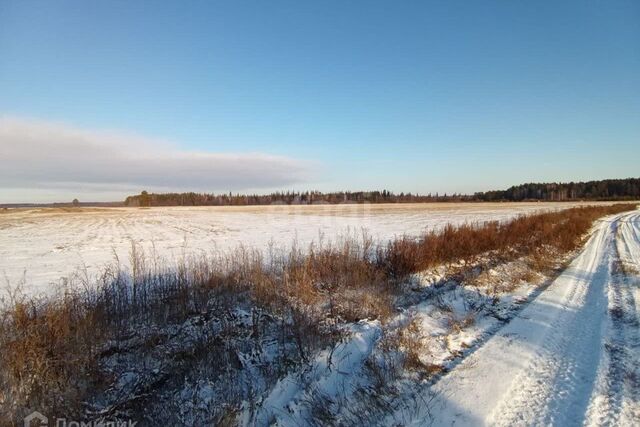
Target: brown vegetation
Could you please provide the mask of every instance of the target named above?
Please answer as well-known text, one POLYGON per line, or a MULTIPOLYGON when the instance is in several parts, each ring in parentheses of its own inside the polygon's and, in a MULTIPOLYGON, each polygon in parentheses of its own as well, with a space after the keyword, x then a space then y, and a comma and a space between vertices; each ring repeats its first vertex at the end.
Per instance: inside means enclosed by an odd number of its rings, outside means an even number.
MULTIPOLYGON (((524 255, 534 255, 548 247, 563 252, 576 248, 594 220, 602 216, 635 209, 635 204, 580 208, 520 217, 506 223, 492 222, 480 225, 447 226, 441 231, 428 233, 419 239, 403 238, 377 248, 367 236, 320 247, 313 246, 304 251, 295 247, 285 255, 264 258, 261 252, 241 248, 229 255, 204 258, 185 258, 175 269, 164 266, 149 258, 133 244, 131 251, 131 274, 123 272, 117 263, 105 272, 99 283, 72 288, 56 299, 44 300, 17 298, 0 315, 0 420, 9 421, 26 408, 39 408, 49 413, 82 414, 82 402, 113 381, 99 366, 99 360, 108 343, 123 341, 138 327, 157 327, 179 324, 194 316, 228 311, 242 304, 258 307, 280 321, 282 340, 295 343, 297 361, 307 360, 312 352, 337 340, 340 334, 335 325, 365 318, 387 319, 395 312, 394 302, 408 274, 451 263, 473 263, 483 254, 509 259, 524 255)), ((407 349, 407 364, 420 366, 418 343, 410 330, 397 343, 407 349)), ((151 351, 156 341, 151 340, 144 346, 151 351)))
POLYGON ((533 255, 548 248, 553 248, 562 252, 567 252, 579 246, 582 238, 589 229, 594 220, 608 214, 613 214, 635 209, 635 204, 622 204, 610 206, 583 207, 519 217, 506 223, 490 222, 477 226, 469 224, 458 226, 448 225, 441 231, 432 231, 418 240, 407 237, 390 242, 385 248, 380 249, 377 259, 381 266, 392 276, 401 277, 438 266, 461 262, 466 264, 475 262, 479 256, 491 252, 503 259, 512 259, 518 256, 533 255))

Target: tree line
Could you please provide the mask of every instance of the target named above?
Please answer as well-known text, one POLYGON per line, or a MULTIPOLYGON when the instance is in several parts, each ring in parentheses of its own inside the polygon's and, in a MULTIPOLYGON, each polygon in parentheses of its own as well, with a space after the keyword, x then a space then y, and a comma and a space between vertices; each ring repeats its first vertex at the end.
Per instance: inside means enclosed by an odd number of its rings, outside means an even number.
POLYGON ((406 203, 496 201, 533 201, 537 200, 552 201, 595 200, 629 200, 640 199, 640 178, 629 178, 582 182, 558 183, 529 183, 511 187, 506 190, 479 192, 472 195, 439 193, 423 195, 403 192, 397 194, 388 190, 376 191, 346 191, 325 193, 317 191, 300 192, 296 191, 276 192, 262 195, 256 194, 219 194, 190 192, 178 193, 149 193, 145 190, 140 194, 127 197, 123 203, 128 206, 237 206, 281 204, 285 205, 302 204, 376 203, 406 203))
POLYGON ((462 201, 469 200, 474 197, 456 194, 448 195, 421 195, 403 192, 398 194, 385 190, 381 191, 349 191, 324 193, 317 191, 296 192, 298 191, 276 192, 264 195, 252 194, 216 194, 191 192, 179 193, 149 193, 144 190, 141 194, 127 197, 124 202, 126 206, 236 206, 281 204, 285 205, 306 204, 371 203, 411 203, 443 201, 462 201))
POLYGON ((476 193, 475 198, 484 201, 519 201, 534 200, 557 201, 586 200, 635 200, 640 199, 640 178, 627 178, 625 179, 609 179, 596 181, 559 183, 529 183, 510 187, 506 190, 476 193))

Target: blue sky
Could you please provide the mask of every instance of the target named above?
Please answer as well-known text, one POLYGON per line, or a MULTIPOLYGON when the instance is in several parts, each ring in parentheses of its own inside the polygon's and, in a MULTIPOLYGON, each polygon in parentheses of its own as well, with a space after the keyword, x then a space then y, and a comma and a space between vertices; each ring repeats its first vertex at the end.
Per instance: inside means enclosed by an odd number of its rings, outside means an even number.
MULTIPOLYGON (((154 185, 152 172, 144 179, 110 164, 103 167, 122 177, 119 182, 103 174, 90 177, 63 175, 53 167, 50 176, 29 169, 47 170, 45 153, 30 166, 27 148, 36 156, 43 145, 63 144, 76 137, 73 147, 111 145, 120 147, 113 158, 126 158, 129 137, 140 160, 157 146, 165 159, 184 156, 184 163, 168 167, 178 175, 194 160, 228 173, 254 166, 259 173, 245 175, 238 181, 190 175, 177 180, 175 188, 217 191, 269 191, 275 189, 386 189, 416 192, 467 192, 500 188, 523 182, 581 180, 640 175, 640 3, 636 1, 437 1, 308 1, 142 2, 120 1, 0 1, 0 117, 0 149, 16 168, 0 176, 0 201, 55 200, 79 193, 85 199, 104 200, 154 185)), ((95 162, 102 149, 59 161, 95 162)), ((157 189, 173 189, 170 182, 161 182, 157 189)))

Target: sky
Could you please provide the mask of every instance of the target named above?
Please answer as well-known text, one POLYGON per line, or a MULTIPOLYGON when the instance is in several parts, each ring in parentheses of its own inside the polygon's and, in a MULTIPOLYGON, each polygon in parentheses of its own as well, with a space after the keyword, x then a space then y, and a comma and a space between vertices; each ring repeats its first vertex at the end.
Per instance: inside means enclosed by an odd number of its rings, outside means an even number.
POLYGON ((100 201, 117 200, 141 191, 269 192, 275 190, 360 190, 387 189, 398 192, 470 192, 503 188, 525 182, 569 181, 640 176, 640 2, 636 1, 297 1, 64 1, 0 0, 0 202, 100 201))

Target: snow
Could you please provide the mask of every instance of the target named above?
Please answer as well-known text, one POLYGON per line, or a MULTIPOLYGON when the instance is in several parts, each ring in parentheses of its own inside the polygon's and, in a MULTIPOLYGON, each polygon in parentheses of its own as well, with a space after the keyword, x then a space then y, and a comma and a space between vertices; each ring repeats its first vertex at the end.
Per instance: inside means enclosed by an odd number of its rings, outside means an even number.
POLYGON ((338 411, 330 406, 339 406, 338 401, 349 397, 358 387, 364 362, 371 354, 377 341, 381 335, 381 326, 379 321, 362 321, 348 327, 348 339, 337 344, 335 348, 321 351, 304 371, 291 374, 279 381, 262 403, 256 415, 245 412, 241 425, 266 426, 272 425, 285 426, 297 426, 305 424, 311 417, 307 414, 313 409, 311 405, 321 399, 325 406, 323 410, 333 413, 338 411))
POLYGON ((429 402, 410 414, 403 410, 391 417, 412 425, 637 425, 640 414, 638 382, 626 378, 636 378, 638 367, 638 286, 615 271, 619 247, 623 248, 621 257, 638 266, 640 216, 635 212, 615 216, 598 222, 584 249, 558 278, 513 319, 432 386, 426 387, 423 392, 429 402), (625 296, 619 299, 621 314, 611 315, 616 292, 625 296), (616 319, 623 319, 624 323, 615 324, 616 319))
MULTIPOLYGON (((181 384, 177 391, 169 386, 156 393, 155 411, 177 400, 177 417, 188 425, 227 414, 241 425, 294 426, 312 424, 431 425, 638 425, 640 410, 640 213, 636 211, 597 220, 584 248, 555 280, 533 272, 526 258, 499 262, 488 254, 473 265, 441 266, 412 276, 398 302, 399 313, 387 322, 366 320, 338 325, 342 337, 335 345, 312 352, 306 360, 283 371, 271 369, 279 357, 294 350, 293 343, 278 345, 279 321, 249 305, 240 305, 231 311, 211 309, 211 318, 202 314, 161 330, 142 328, 128 340, 109 344, 102 363, 115 377, 114 385, 93 402, 97 415, 143 392, 147 386, 166 379, 168 384, 181 384), (391 349, 382 345, 397 332, 413 332, 416 325, 420 362, 437 371, 433 376, 423 376, 419 369, 394 370, 393 363, 374 365, 382 361, 398 362, 405 343, 391 349), (171 364, 180 362, 180 352, 195 351, 206 338, 219 334, 225 324, 234 335, 185 376, 171 364), (165 337, 149 357, 139 353, 139 345, 156 336, 165 337), (251 333, 254 316, 264 322, 262 338, 251 333), (374 366, 388 370, 376 380, 374 366), (231 392, 235 407, 222 405, 231 392), (218 362, 228 352, 226 364, 218 362)), ((44 292, 50 283, 84 265, 88 274, 95 274, 116 254, 126 269, 131 240, 170 262, 188 253, 230 250, 239 244, 258 249, 285 248, 294 242, 303 247, 311 241, 330 240, 365 229, 378 242, 403 234, 412 235, 450 223, 505 220, 521 213, 566 207, 570 204, 525 204, 368 205, 298 207, 21 210, 0 214, 0 272, 15 283, 24 268, 29 292, 44 292)), ((567 258, 558 257, 558 267, 567 258)))
POLYGON ((295 241, 304 248, 311 241, 332 240, 349 233, 359 235, 365 229, 374 240, 382 241, 401 235, 417 235, 426 230, 440 227, 447 223, 457 224, 493 220, 504 221, 519 214, 570 207, 577 203, 465 203, 467 204, 363 205, 346 204, 342 205, 242 207, 181 207, 149 208, 13 209, 0 211, 0 276, 13 287, 22 282, 27 293, 50 293, 53 284, 77 271, 93 278, 117 257, 121 266, 127 268, 132 242, 138 244, 148 253, 172 263, 186 254, 228 250, 240 245, 265 250, 271 245, 276 248, 286 248, 295 241))

